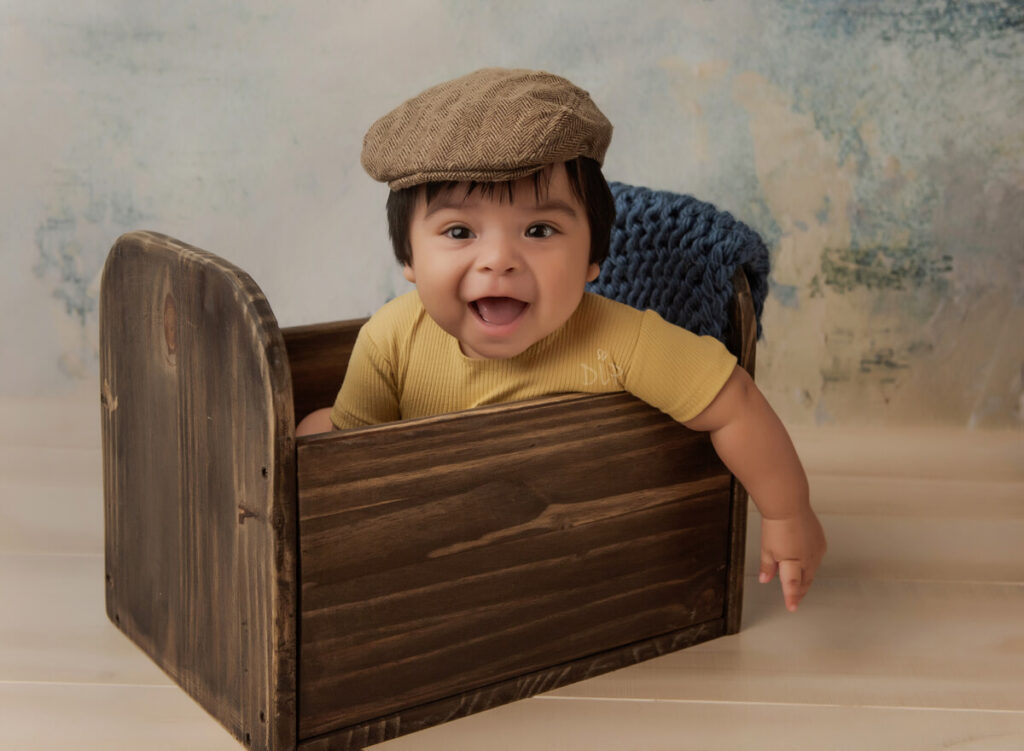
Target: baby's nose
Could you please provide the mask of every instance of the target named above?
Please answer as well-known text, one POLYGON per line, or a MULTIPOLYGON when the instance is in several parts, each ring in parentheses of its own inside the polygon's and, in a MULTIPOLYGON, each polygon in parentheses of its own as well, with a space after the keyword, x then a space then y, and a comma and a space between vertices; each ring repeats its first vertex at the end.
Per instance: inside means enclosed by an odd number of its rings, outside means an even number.
POLYGON ((517 271, 520 267, 520 260, 514 242, 502 238, 490 242, 482 251, 478 259, 478 269, 486 272, 506 274, 517 271))

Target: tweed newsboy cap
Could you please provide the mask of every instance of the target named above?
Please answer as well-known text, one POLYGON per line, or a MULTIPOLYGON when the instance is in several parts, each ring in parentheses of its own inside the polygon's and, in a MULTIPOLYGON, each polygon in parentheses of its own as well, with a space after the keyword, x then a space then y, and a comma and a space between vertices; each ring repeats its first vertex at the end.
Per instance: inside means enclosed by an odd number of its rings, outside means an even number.
POLYGON ((396 190, 432 181, 469 181, 492 182, 516 179, 535 173, 546 165, 585 156, 601 164, 611 139, 612 125, 591 100, 589 94, 562 77, 541 71, 489 68, 428 88, 375 122, 364 137, 361 162, 370 176, 396 190))

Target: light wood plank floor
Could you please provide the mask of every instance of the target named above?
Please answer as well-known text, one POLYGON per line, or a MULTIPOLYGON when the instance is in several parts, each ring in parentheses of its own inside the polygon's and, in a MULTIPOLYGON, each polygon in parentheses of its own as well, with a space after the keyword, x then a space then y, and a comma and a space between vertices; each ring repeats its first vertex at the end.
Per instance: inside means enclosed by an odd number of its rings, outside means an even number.
MULTIPOLYGON (((592 751, 708 749, 958 749, 962 751, 1024 750, 1024 433, 993 434, 927 430, 846 431, 798 430, 794 436, 811 476, 813 495, 829 536, 830 551, 814 588, 796 615, 785 612, 776 583, 762 586, 748 576, 742 632, 537 697, 372 747, 384 751, 592 751)), ((97 408, 86 402, 0 403, 0 750, 129 749, 236 751, 243 748, 106 620, 103 601, 102 499, 97 408)), ((754 572, 758 519, 752 513, 747 570, 754 572)))

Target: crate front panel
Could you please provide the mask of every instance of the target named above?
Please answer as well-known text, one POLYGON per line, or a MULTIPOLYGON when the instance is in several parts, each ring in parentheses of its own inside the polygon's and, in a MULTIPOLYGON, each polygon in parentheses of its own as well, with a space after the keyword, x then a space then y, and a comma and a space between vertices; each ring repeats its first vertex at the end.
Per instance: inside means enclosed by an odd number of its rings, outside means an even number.
POLYGON ((730 478, 704 434, 694 433, 629 395, 619 394, 393 425, 299 441, 298 452, 301 582, 299 673, 299 737, 308 738, 723 616, 729 546, 730 478))

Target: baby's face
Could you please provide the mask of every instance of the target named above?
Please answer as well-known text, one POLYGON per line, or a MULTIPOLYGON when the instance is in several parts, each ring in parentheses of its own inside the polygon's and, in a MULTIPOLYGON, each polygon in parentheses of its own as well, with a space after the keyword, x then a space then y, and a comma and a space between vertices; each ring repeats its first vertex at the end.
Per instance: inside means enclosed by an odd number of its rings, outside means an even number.
POLYGON ((508 358, 519 354, 564 324, 579 305, 586 283, 598 277, 599 266, 589 262, 590 232, 585 207, 573 196, 563 164, 554 165, 547 191, 536 197, 532 176, 516 182, 511 204, 502 186, 487 198, 476 191, 466 198, 464 186, 437 195, 428 207, 423 191, 412 215, 409 233, 413 264, 405 266, 405 277, 415 284, 427 313, 446 331, 459 340, 463 354, 471 358, 508 358))

